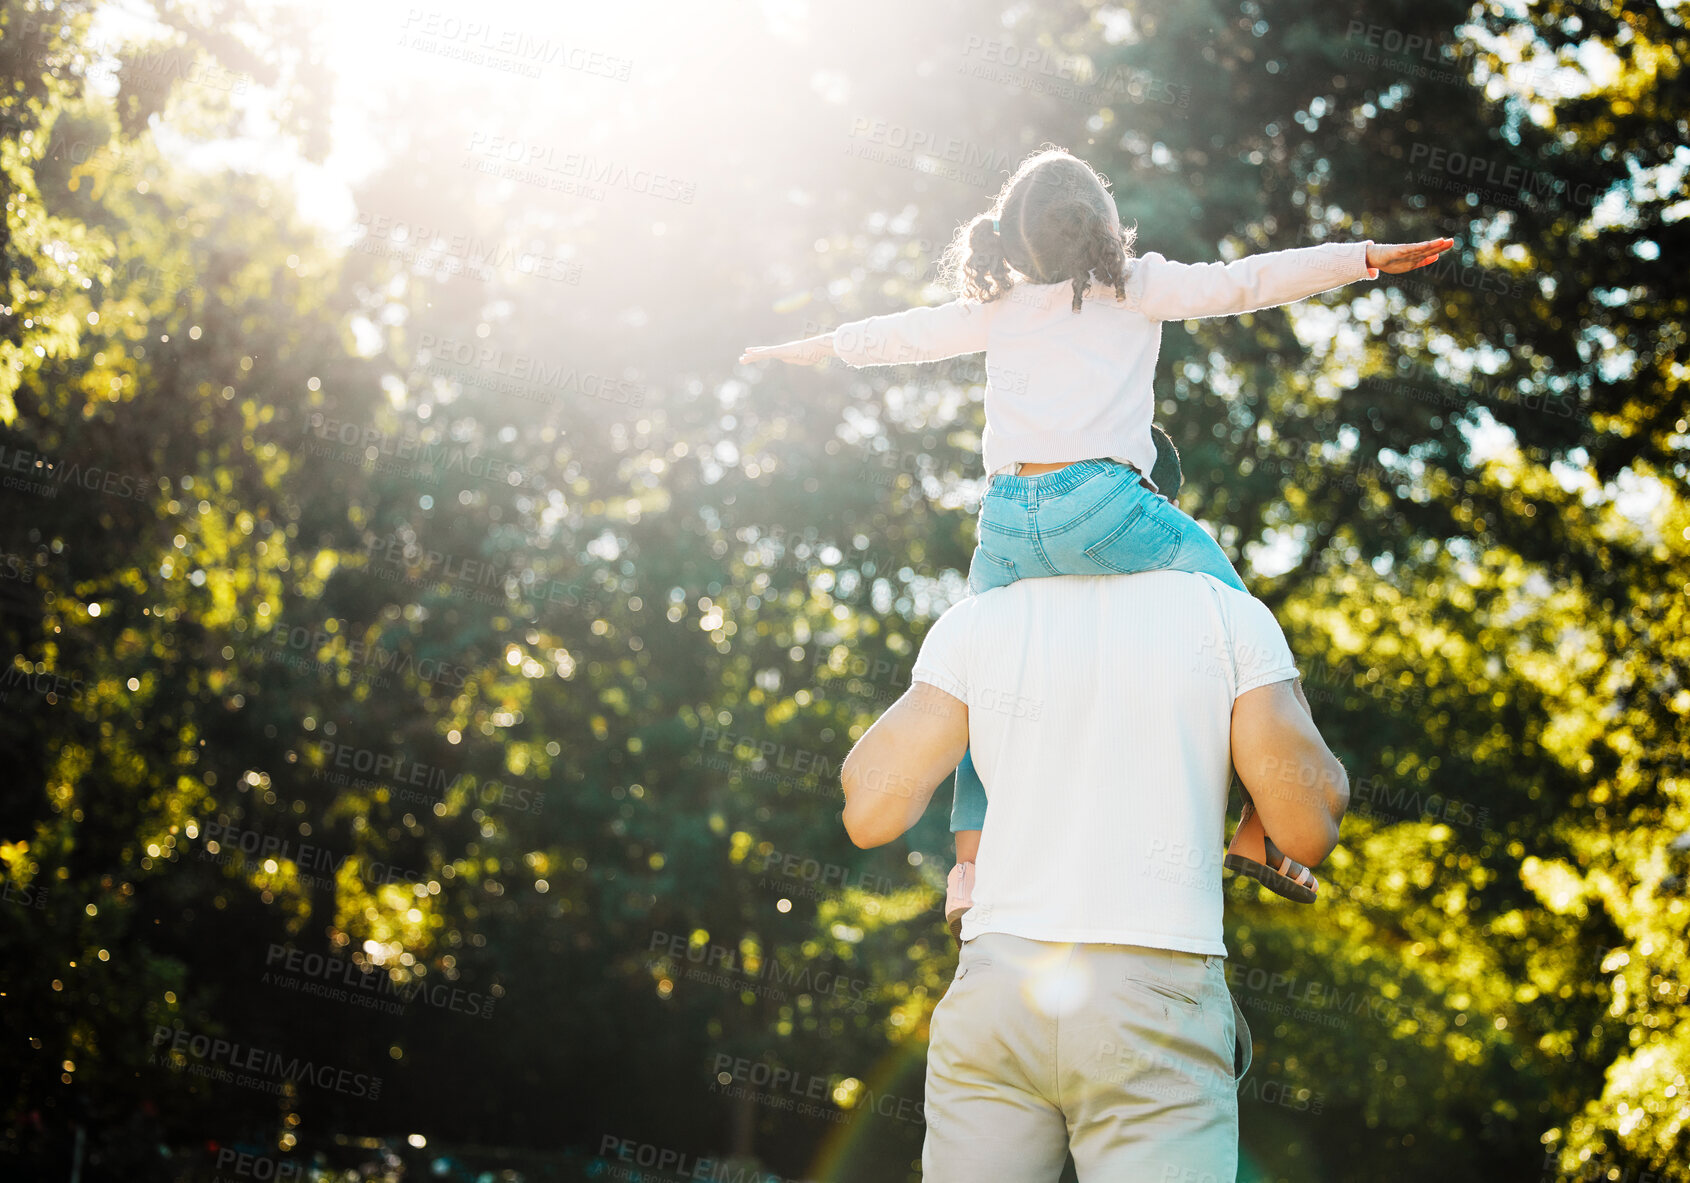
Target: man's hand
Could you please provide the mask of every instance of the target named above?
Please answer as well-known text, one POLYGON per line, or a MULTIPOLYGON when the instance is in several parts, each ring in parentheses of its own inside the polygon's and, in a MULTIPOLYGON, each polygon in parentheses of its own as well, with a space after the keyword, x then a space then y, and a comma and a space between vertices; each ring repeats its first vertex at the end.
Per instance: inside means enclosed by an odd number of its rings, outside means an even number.
POLYGON ((1371 244, 1366 251, 1366 266, 1391 274, 1398 274, 1430 265, 1445 251, 1454 246, 1453 238, 1441 238, 1412 244, 1371 244))
POLYGON ((741 363, 770 360, 784 361, 795 364, 812 365, 836 356, 832 332, 822 335, 777 345, 748 347, 738 358, 741 363))

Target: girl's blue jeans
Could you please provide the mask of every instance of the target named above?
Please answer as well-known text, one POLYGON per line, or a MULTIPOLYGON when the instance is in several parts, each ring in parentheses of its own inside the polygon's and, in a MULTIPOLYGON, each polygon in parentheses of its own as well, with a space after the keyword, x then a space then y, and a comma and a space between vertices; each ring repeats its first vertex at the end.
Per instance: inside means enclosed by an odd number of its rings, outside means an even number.
MULTIPOLYGON (((1128 574, 1168 569, 1207 573, 1243 592, 1247 589, 1218 543, 1195 521, 1142 482, 1136 469, 1112 460, 1091 459, 1037 476, 997 476, 992 478, 982 502, 975 550, 969 572, 970 590, 977 594, 1026 578, 1046 576, 1128 574)), ((957 767, 951 831, 982 829, 987 796, 968 752, 957 767)))

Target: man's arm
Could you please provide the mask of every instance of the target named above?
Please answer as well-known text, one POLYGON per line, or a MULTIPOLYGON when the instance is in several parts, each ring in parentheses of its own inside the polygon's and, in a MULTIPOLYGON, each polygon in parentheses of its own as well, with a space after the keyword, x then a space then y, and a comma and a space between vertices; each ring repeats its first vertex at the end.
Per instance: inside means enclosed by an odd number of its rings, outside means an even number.
POLYGON ((848 835, 857 846, 865 848, 883 845, 902 835, 920 819, 935 789, 954 769, 968 747, 968 713, 966 703, 929 683, 917 682, 868 729, 846 758, 841 774, 846 800, 843 818, 848 835))
POLYGON ((1318 865, 1338 842, 1340 822, 1350 799, 1346 772, 1319 735, 1298 680, 1288 679, 1248 690, 1234 702, 1231 735, 1233 764, 1260 814, 1263 828, 1285 855, 1310 867, 1318 865))

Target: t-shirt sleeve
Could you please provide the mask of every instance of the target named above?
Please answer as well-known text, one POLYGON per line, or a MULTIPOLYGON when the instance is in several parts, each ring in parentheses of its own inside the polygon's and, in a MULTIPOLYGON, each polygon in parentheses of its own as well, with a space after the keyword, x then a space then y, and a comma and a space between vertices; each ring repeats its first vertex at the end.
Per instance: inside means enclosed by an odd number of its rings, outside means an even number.
POLYGON ((972 300, 960 299, 943 305, 918 307, 840 324, 834 331, 835 354, 852 367, 930 362, 987 350, 988 325, 994 305, 972 300))
POLYGON ((969 685, 966 648, 968 633, 966 616, 976 597, 971 597, 947 610, 932 626, 924 639, 912 672, 912 682, 925 682, 967 703, 969 685))
POLYGON ((1237 676, 1234 691, 1235 698, 1253 689, 1298 677, 1299 671, 1283 631, 1266 605, 1254 597, 1235 592, 1230 598, 1234 603, 1231 634, 1237 676))

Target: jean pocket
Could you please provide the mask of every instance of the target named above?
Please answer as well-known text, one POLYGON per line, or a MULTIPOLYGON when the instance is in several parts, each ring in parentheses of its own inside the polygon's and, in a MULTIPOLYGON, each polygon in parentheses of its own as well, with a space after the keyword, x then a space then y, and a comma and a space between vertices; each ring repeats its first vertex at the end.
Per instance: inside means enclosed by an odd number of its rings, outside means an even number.
MULTIPOLYGON (((1102 538, 1086 549, 1086 555, 1102 566, 1117 573, 1127 574, 1163 569, 1173 561, 1182 539, 1178 529, 1164 522, 1151 506, 1142 502, 1102 538)), ((1145 498, 1154 499, 1155 495, 1145 492, 1145 498)))
POLYGON ((1129 985, 1145 990, 1165 1000, 1177 1003, 1191 1009, 1201 1009, 1202 1001, 1188 992, 1190 988, 1147 977, 1130 977, 1125 980, 1129 985))
POLYGON ((1015 582, 1019 579, 1018 569, 1014 561, 988 552, 983 546, 977 545, 970 568, 969 577, 970 590, 976 594, 1015 582))

